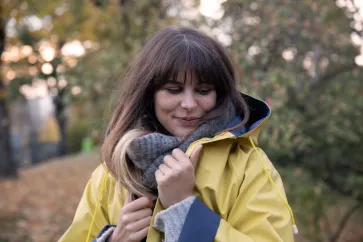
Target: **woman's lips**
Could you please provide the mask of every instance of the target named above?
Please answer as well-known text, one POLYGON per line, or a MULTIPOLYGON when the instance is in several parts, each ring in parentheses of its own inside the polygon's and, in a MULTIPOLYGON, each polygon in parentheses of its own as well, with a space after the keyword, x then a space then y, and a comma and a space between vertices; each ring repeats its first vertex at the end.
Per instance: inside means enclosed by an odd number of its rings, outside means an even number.
POLYGON ((198 118, 176 118, 176 119, 178 122, 179 123, 183 126, 189 126, 193 127, 199 125, 200 121, 200 119, 198 118))

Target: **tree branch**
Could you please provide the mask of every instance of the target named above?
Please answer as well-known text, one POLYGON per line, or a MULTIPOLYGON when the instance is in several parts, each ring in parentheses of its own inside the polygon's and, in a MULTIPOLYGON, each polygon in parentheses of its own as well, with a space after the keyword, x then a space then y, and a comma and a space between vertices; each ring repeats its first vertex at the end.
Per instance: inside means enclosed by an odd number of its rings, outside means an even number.
POLYGON ((329 241, 332 242, 337 242, 341 234, 345 227, 346 227, 347 223, 351 217, 358 209, 362 207, 363 204, 361 203, 357 203, 349 209, 348 210, 344 215, 342 219, 341 219, 337 229, 333 235, 330 239, 329 241))
POLYGON ((348 63, 337 68, 333 67, 335 68, 329 72, 322 75, 319 81, 309 87, 309 92, 312 91, 319 89, 321 89, 332 79, 340 75, 349 71, 351 71, 357 67, 356 63, 354 61, 349 63, 348 63))
MULTIPOLYGON (((351 62, 336 68, 335 68, 329 72, 326 73, 319 78, 320 80, 310 85, 309 89, 306 93, 308 94, 303 98, 306 100, 310 100, 314 99, 314 97, 318 96, 317 93, 321 92, 332 79, 337 77, 338 76, 347 72, 353 70, 358 67, 357 66, 355 62, 351 62)), ((305 105, 299 104, 299 101, 297 97, 297 92, 298 94, 296 87, 292 86, 291 86, 287 88, 288 92, 288 97, 289 101, 286 103, 290 106, 296 107, 298 110, 303 111, 305 110, 305 105)))
MULTIPOLYGON (((352 190, 351 189, 347 190, 348 189, 343 189, 339 184, 330 177, 323 177, 322 179, 328 186, 334 190, 335 190, 343 195, 351 197, 351 198, 356 200, 360 202, 360 203, 363 202, 363 194, 357 194, 352 190)), ((309 170, 314 173, 314 170, 310 169, 309 170)))

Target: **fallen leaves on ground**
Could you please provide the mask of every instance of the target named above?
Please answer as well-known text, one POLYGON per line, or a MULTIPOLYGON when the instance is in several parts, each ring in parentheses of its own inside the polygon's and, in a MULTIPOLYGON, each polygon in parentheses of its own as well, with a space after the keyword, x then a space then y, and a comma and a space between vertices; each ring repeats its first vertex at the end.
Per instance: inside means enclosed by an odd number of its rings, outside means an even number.
MULTIPOLYGON (((32 167, 21 170, 18 179, 0 181, 0 242, 52 242, 57 241, 66 230, 72 221, 76 209, 86 184, 92 173, 99 163, 98 152, 91 152, 57 159, 32 167)), ((360 241, 363 235, 361 228, 362 220, 358 212, 350 222, 348 228, 344 230, 340 240, 350 242, 360 241)), ((296 242, 308 241, 302 233, 295 237, 296 242)))
POLYGON ((39 165, 21 170, 17 179, 7 180, 0 181, 0 242, 6 241, 8 242, 29 241, 44 242, 57 241, 65 231, 72 221, 76 208, 83 192, 85 186, 93 171, 99 163, 99 156, 98 152, 91 152, 62 158, 39 164, 39 165))

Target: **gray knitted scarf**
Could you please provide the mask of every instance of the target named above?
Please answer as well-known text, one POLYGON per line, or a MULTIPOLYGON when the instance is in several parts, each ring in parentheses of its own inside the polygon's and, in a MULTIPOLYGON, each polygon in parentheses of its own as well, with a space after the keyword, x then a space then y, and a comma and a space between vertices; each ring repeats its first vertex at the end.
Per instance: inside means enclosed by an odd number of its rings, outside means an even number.
POLYGON ((157 190, 157 184, 155 176, 155 173, 159 167, 159 165, 163 163, 163 160, 166 155, 170 155, 173 149, 178 148, 185 152, 191 143, 201 138, 206 137, 210 138, 220 131, 226 128, 229 123, 235 118, 236 112, 233 104, 230 104, 225 114, 201 124, 195 131, 195 132, 184 140, 178 137, 166 135, 158 132, 151 133, 135 139, 130 145, 127 150, 127 155, 142 172, 142 181, 144 185, 152 190, 157 190))

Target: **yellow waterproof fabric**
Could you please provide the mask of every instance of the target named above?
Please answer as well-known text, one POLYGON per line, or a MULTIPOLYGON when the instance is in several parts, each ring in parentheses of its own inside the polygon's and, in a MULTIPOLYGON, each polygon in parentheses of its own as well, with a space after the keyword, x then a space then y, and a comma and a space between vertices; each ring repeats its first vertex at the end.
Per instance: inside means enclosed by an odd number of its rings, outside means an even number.
MULTIPOLYGON (((259 157, 247 138, 251 136, 255 144, 261 127, 266 123, 266 119, 255 129, 239 137, 235 136, 229 132, 225 132, 211 139, 204 138, 191 144, 186 152, 188 156, 198 144, 203 144, 203 150, 199 158, 196 170, 196 185, 194 191, 194 195, 210 208, 221 216, 221 221, 214 241, 220 242, 231 241, 235 242, 266 241, 294 241, 291 219, 288 209, 268 179, 259 161, 259 157)), ((86 241, 88 231, 92 218, 105 169, 100 165, 93 174, 87 185, 72 224, 60 240, 60 242, 77 241, 86 241)), ((117 220, 124 203, 125 191, 116 192, 116 183, 112 177, 108 175, 94 224, 91 229, 91 242, 106 224, 117 224, 117 220)), ((263 151, 259 150, 263 157, 264 162, 272 178, 281 192, 285 196, 283 185, 278 173, 263 151)), ((147 242, 161 242, 164 235, 151 227, 147 238, 147 242)), ((163 209, 158 200, 154 212, 154 216, 163 209)))

